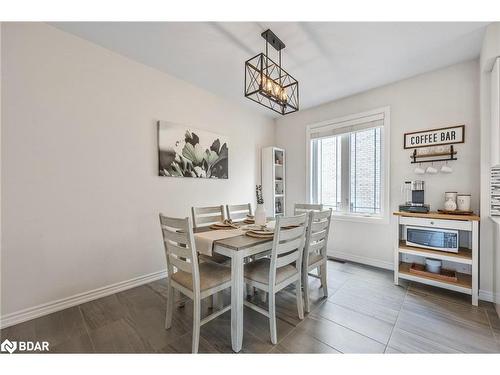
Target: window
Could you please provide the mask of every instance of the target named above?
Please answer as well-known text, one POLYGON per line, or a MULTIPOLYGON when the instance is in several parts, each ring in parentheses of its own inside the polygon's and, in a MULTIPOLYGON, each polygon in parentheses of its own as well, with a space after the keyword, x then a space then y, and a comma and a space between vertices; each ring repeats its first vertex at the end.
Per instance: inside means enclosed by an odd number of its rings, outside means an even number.
POLYGON ((385 108, 308 127, 309 186, 308 199, 314 203, 322 203, 325 207, 330 207, 340 216, 380 218, 385 216, 387 209, 384 205, 388 202, 388 194, 385 188, 388 184, 388 169, 384 164, 388 157, 388 151, 386 147, 389 128, 389 109, 385 108))

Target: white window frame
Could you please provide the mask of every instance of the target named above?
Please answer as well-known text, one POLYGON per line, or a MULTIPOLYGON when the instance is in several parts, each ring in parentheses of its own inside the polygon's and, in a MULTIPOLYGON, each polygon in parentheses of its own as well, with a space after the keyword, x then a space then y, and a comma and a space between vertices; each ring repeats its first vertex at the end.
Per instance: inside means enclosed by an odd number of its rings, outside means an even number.
POLYGON ((342 128, 357 123, 362 123, 364 118, 376 115, 383 114, 384 120, 381 144, 382 151, 381 172, 381 185, 380 204, 381 210, 380 215, 362 214, 347 212, 334 212, 332 218, 334 220, 370 223, 388 224, 390 219, 390 119, 390 106, 386 106, 377 109, 349 115, 334 119, 308 125, 306 128, 306 202, 312 202, 312 177, 311 172, 312 168, 311 145, 311 134, 323 130, 342 128))

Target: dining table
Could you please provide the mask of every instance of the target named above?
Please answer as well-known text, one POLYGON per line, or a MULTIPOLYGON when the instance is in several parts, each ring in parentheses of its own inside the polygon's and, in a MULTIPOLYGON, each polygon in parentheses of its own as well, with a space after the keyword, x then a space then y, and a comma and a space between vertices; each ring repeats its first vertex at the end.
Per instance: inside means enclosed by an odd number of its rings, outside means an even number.
MULTIPOLYGON (((231 264, 231 334, 232 350, 237 353, 241 351, 243 340, 243 322, 245 293, 244 276, 244 263, 246 258, 263 253, 268 252, 272 249, 273 242, 273 238, 257 238, 248 236, 244 234, 238 235, 213 241, 213 253, 219 254, 230 258, 231 264)), ((206 231, 212 229, 206 228, 195 230, 195 234, 206 231)))

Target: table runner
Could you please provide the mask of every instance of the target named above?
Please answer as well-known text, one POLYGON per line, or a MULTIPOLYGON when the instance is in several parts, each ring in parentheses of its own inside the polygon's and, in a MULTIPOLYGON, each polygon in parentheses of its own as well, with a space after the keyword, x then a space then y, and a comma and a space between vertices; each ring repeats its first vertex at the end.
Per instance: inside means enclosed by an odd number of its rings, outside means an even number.
POLYGON ((205 255, 212 256, 213 246, 214 241, 237 236, 244 235, 246 231, 239 229, 233 229, 229 230, 215 230, 197 233, 194 234, 196 249, 199 253, 205 255))

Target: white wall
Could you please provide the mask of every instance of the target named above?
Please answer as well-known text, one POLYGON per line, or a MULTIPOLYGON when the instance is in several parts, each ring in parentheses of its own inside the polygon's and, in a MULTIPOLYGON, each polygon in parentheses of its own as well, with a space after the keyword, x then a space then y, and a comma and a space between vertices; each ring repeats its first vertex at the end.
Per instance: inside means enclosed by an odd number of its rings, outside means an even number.
MULTIPOLYGON (((470 61, 422 75, 329 103, 279 119, 277 123, 276 138, 278 145, 287 149, 288 167, 294 171, 288 173, 287 187, 288 209, 296 202, 306 201, 306 185, 305 130, 307 125, 390 105, 391 111, 390 210, 394 211, 401 202, 400 188, 404 181, 410 179, 424 179, 426 183, 426 200, 434 210, 442 207, 445 190, 472 193, 472 206, 475 211, 479 208, 479 100, 478 61, 470 61), (459 160, 451 164, 454 170, 451 175, 418 176, 413 173, 414 165, 410 164, 410 150, 403 150, 403 133, 455 124, 466 124, 466 143, 456 146, 459 160)), ((329 250, 332 255, 379 266, 392 267, 393 258, 392 245, 392 229, 390 224, 370 224, 334 221, 333 236, 329 250)), ((491 275, 482 273, 481 286, 491 288, 491 275)))
POLYGON ((2 203, 2 290, 1 311, 3 315, 164 269, 165 263, 157 215, 159 211, 175 216, 188 216, 190 205, 206 205, 254 201, 254 185, 260 178, 260 147, 274 144, 274 125, 272 120, 261 117, 185 82, 135 62, 47 25, 38 23, 4 23, 2 33, 2 203), (229 180, 203 180, 157 177, 156 119, 188 124, 229 136, 229 180))
POLYGON ((497 310, 500 316, 500 245, 499 241, 500 235, 498 225, 494 224, 490 217, 490 175, 491 165, 490 161, 491 157, 490 128, 491 124, 490 111, 490 75, 494 60, 496 57, 500 56, 500 23, 494 23, 489 25, 486 31, 481 52, 480 63, 480 103, 481 125, 481 240, 481 272, 485 272, 492 275, 492 287, 493 297, 497 304, 497 310), (496 242, 494 239, 496 229, 497 233, 496 242))

